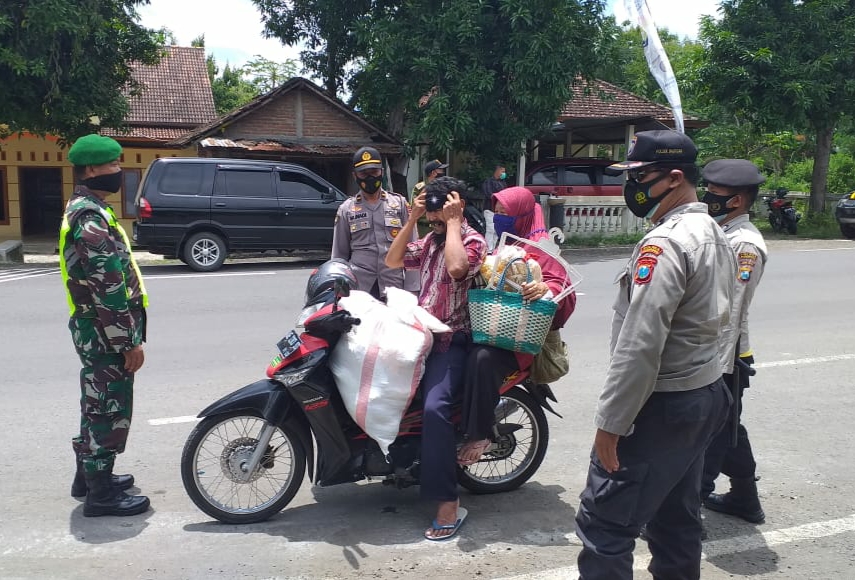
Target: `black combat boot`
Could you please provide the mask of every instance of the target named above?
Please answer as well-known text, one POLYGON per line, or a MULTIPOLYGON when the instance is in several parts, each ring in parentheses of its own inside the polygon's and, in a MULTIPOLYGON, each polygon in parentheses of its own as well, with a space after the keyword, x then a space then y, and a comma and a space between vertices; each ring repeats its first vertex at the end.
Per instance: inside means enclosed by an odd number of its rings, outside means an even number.
POLYGON ((85 475, 88 491, 82 514, 87 517, 93 517, 106 515, 127 516, 139 514, 148 510, 150 505, 149 497, 144 496, 132 496, 117 488, 112 483, 112 474, 106 471, 85 475))
POLYGON ((748 478, 730 478, 731 490, 725 494, 710 494, 704 502, 704 506, 708 509, 738 517, 750 523, 759 524, 765 523, 765 515, 759 500, 755 477, 748 478))
MULTIPOLYGON (((86 481, 83 469, 82 463, 78 458, 76 471, 71 490, 71 496, 75 498, 81 498, 86 496, 87 492, 87 488, 86 481)), ((129 489, 135 482, 134 476, 130 474, 112 475, 112 482, 114 486, 121 490, 129 489)))

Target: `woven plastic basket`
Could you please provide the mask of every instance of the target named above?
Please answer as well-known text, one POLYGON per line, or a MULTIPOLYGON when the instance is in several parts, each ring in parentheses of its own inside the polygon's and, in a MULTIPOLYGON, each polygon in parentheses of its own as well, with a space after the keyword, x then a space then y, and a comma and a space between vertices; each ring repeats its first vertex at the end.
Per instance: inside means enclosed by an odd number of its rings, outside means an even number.
MULTIPOLYGON (((517 352, 533 354, 539 353, 552 323, 558 304, 549 300, 524 301, 520 293, 498 290, 505 287, 505 276, 512 263, 522 259, 518 258, 509 262, 502 274, 496 289, 475 289, 468 292, 469 309, 473 340, 475 343, 490 345, 517 352)), ((527 280, 531 282, 531 274, 529 270, 527 280)))

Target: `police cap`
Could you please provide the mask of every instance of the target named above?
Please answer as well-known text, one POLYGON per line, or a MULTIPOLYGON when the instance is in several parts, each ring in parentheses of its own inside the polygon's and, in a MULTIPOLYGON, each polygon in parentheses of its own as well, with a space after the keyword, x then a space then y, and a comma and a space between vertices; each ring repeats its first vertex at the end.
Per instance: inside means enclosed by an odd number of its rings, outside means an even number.
POLYGON ((90 134, 79 139, 73 144, 68 153, 68 158, 71 163, 76 166, 94 166, 106 164, 116 160, 122 155, 122 147, 117 141, 109 137, 96 134, 90 134))
POLYGON ((382 169, 382 159, 379 153, 375 148, 369 147, 362 147, 353 155, 353 167, 354 171, 378 168, 378 169, 382 169))
POLYGON ((630 145, 626 161, 611 165, 610 168, 623 171, 635 169, 653 164, 691 164, 695 162, 697 157, 697 149, 692 140, 684 134, 673 130, 653 130, 636 133, 630 145))
POLYGON ((448 166, 448 164, 445 164, 438 160, 433 160, 426 163, 424 167, 424 175, 428 176, 434 171, 440 169, 446 169, 448 166))
POLYGON ((748 160, 740 159, 719 159, 707 163, 703 169, 702 176, 706 182, 726 187, 743 187, 760 185, 765 182, 765 178, 757 166, 748 160))

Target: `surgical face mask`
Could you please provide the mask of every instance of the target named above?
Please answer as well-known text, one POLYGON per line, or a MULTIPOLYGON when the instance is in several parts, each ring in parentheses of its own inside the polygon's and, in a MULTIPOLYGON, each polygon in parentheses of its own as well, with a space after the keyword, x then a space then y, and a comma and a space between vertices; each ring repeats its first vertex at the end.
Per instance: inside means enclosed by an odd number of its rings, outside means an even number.
POLYGON ((669 176, 669 172, 665 172, 660 176, 648 182, 640 182, 632 178, 628 179, 624 187, 623 193, 626 204, 629 210, 638 217, 644 218, 648 218, 655 213, 664 197, 671 193, 675 188, 670 188, 655 199, 650 197, 650 190, 655 184, 669 176))
POLYGON ((517 235, 514 228, 516 217, 498 214, 494 214, 493 221, 494 228, 497 239, 501 238, 502 234, 506 232, 512 235, 517 235))
POLYGON ((382 175, 374 176, 369 175, 362 177, 356 177, 356 182, 359 188, 367 194, 372 195, 380 189, 382 185, 382 175))
POLYGON ((737 210, 737 207, 727 207, 727 202, 735 196, 726 196, 718 195, 712 192, 707 191, 701 200, 708 205, 708 214, 715 219, 719 224, 728 217, 729 214, 737 210))
POLYGON ((500 180, 505 180, 507 178, 507 174, 506 172, 502 172, 500 175, 500 180))
POLYGON ((98 175, 81 181, 81 184, 92 190, 114 193, 118 192, 121 188, 123 180, 123 173, 121 170, 114 173, 98 175))

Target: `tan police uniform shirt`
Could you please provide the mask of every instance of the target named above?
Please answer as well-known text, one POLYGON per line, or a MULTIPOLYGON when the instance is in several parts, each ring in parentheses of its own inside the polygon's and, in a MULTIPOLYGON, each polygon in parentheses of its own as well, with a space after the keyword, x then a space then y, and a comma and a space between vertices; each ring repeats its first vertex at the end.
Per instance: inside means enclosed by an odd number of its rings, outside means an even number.
POLYGON ((400 268, 391 269, 385 266, 385 258, 392 242, 408 220, 409 212, 405 199, 398 194, 381 190, 379 201, 373 204, 366 201, 362 192, 346 200, 338 209, 334 229, 331 257, 344 259, 349 262, 357 278, 360 290, 370 292, 377 281, 382 295, 385 288, 392 287, 416 290, 418 288, 406 288, 404 281, 404 270, 400 268))
POLYGON ((720 378, 719 341, 721 330, 728 321, 736 267, 734 254, 721 228, 707 213, 707 206, 702 203, 690 203, 672 210, 637 244, 627 265, 615 281, 620 285, 614 305, 611 339, 611 359, 604 388, 601 394, 595 421, 597 428, 622 436, 630 434, 633 422, 652 392, 686 391, 703 387, 720 378))
POLYGON ((756 227, 750 223, 748 215, 742 215, 721 226, 735 254, 738 268, 731 307, 730 321, 723 331, 720 345, 722 372, 730 375, 733 371, 735 355, 748 356, 752 354, 748 333, 748 312, 755 290, 763 274, 768 254, 767 248, 762 235, 756 227), (738 342, 740 353, 734 353, 738 342))

